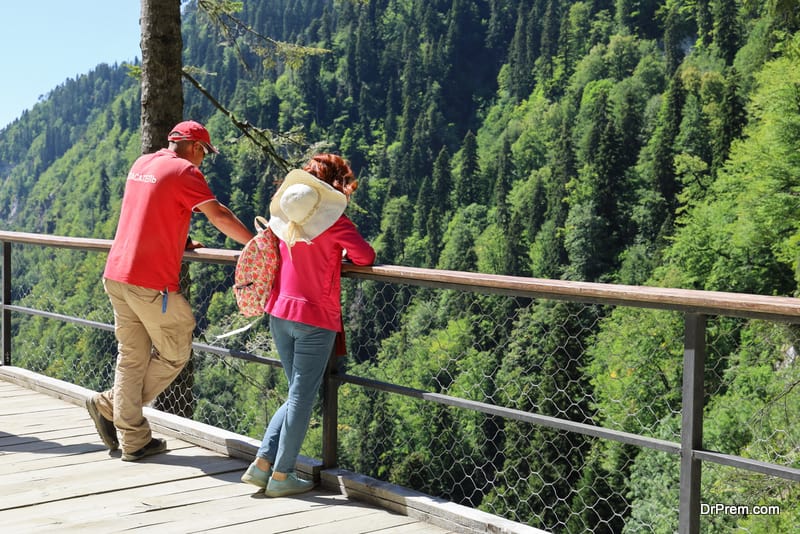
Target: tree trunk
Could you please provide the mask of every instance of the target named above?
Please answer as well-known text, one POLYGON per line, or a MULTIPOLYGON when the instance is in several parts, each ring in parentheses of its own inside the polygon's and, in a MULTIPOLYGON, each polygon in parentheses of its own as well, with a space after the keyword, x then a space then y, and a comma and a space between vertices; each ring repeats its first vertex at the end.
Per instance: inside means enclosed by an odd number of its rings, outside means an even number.
MULTIPOLYGON (((167 137, 172 127, 183 120, 182 65, 182 48, 180 0, 141 0, 141 16, 140 20, 142 61, 141 110, 141 149, 143 154, 154 152, 167 146, 167 137)), ((190 418, 194 410, 194 400, 192 392, 193 378, 193 364, 191 356, 189 362, 176 379, 153 403, 154 408, 190 418)), ((187 299, 190 285, 187 265, 183 264, 181 286, 185 288, 187 299)))
POLYGON ((182 46, 180 0, 141 0, 141 16, 140 21, 141 33, 142 71, 141 96, 141 148, 143 154, 154 152, 167 146, 167 136, 171 128, 183 120, 182 66, 182 46))

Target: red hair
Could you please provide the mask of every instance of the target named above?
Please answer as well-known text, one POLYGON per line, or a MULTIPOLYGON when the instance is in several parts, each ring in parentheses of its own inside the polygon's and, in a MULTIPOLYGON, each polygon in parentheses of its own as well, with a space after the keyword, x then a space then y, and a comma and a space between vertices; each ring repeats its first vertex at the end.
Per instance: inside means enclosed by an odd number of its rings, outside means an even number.
POLYGON ((335 154, 326 153, 314 156, 302 169, 313 175, 319 179, 329 184, 344 194, 348 194, 347 188, 355 182, 355 176, 347 161, 335 154))

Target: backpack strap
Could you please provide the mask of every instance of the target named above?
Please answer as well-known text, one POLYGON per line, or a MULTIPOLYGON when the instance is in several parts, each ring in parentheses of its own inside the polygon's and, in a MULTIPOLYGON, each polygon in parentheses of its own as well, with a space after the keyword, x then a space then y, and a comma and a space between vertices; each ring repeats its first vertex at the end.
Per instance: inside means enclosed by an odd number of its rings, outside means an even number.
POLYGON ((257 319, 251 322, 245 326, 216 336, 214 338, 218 340, 227 338, 245 332, 255 325, 262 317, 258 317, 257 319))
POLYGON ((265 231, 269 227, 267 219, 262 216, 256 216, 254 220, 254 226, 257 232, 261 233, 265 231))

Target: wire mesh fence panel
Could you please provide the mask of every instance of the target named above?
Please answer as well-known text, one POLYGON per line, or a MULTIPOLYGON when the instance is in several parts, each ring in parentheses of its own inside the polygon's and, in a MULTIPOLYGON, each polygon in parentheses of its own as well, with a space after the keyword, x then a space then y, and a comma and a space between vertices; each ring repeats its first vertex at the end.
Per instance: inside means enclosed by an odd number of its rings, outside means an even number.
MULTIPOLYGON (((652 329, 638 317, 615 318, 611 307, 399 286, 374 282, 354 282, 345 292, 361 296, 360 306, 348 314, 346 324, 358 326, 351 338, 348 374, 585 424, 603 423, 613 428, 653 436, 675 438, 680 429, 662 424, 680 414, 682 339, 670 333, 682 330, 681 314, 650 311, 649 324, 662 324, 662 340, 654 339, 652 329), (616 320, 646 333, 642 344, 618 346, 616 336, 598 339, 599 325, 616 320), (589 369, 603 374, 594 378, 589 369)), ((542 528, 558 531, 619 530, 634 504, 627 495, 627 485, 638 450, 620 444, 489 415, 346 386, 340 392, 340 459, 348 468, 542 528)), ((677 501, 671 504, 677 517, 677 501)))
POLYGON ((717 464, 704 463, 701 503, 701 531, 711 533, 739 532, 744 533, 785 533, 796 532, 800 521, 800 486, 798 482, 717 464))
POLYGON ((800 366, 797 356, 798 326, 772 322, 735 320, 727 318, 717 318, 709 331, 709 355, 706 380, 706 413, 704 433, 706 448, 755 460, 783 465, 798 465, 800 461, 800 428, 795 424, 800 417, 800 366))

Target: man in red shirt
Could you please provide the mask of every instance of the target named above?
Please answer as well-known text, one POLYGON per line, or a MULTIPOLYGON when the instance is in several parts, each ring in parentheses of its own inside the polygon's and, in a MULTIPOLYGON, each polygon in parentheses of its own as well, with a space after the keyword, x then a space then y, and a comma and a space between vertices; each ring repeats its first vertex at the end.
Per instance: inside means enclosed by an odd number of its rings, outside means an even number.
POLYGON ((195 321, 190 305, 179 291, 179 277, 184 249, 203 246, 187 239, 192 213, 202 212, 223 234, 244 245, 254 236, 229 209, 217 201, 199 168, 206 154, 219 151, 211 144, 208 131, 198 122, 186 121, 176 125, 168 136, 169 147, 138 158, 128 173, 116 235, 109 253, 103 277, 104 287, 113 307, 118 351, 113 388, 89 398, 86 405, 102 440, 112 450, 122 447, 122 461, 134 461, 166 450, 166 441, 153 437, 142 407, 157 397, 176 377, 190 357, 195 321))

